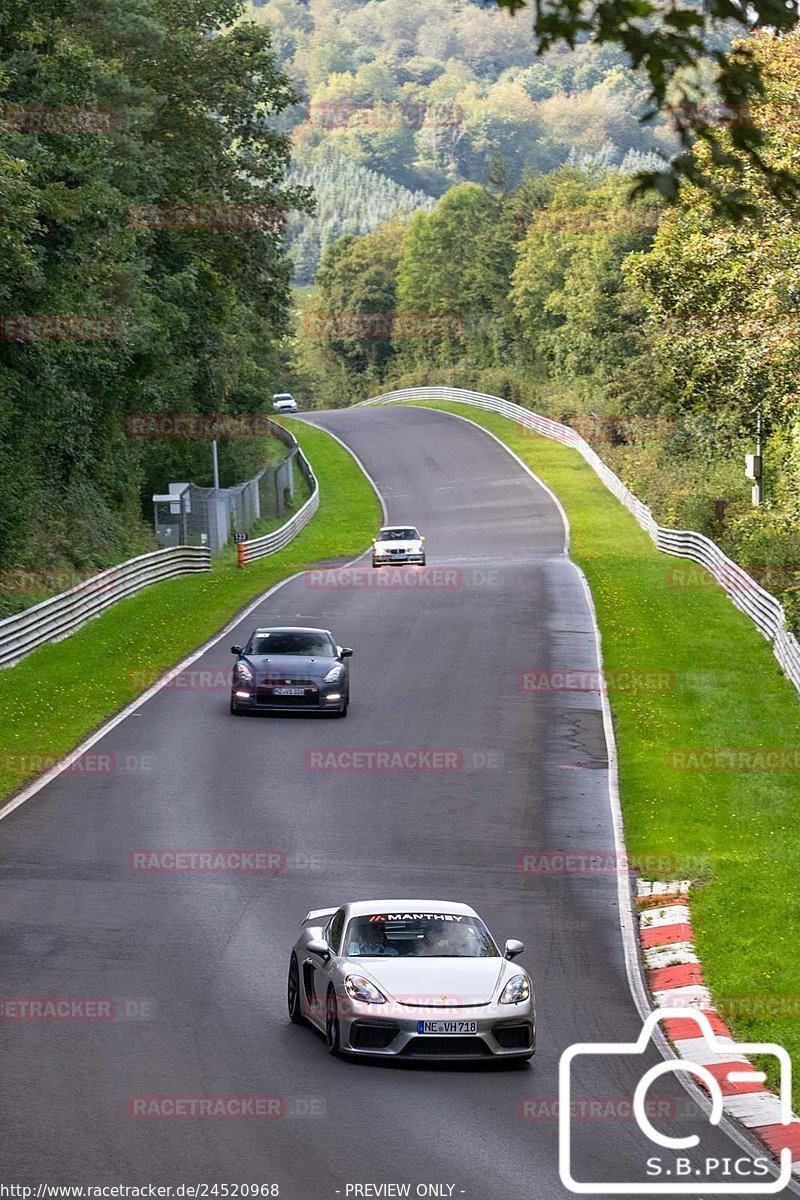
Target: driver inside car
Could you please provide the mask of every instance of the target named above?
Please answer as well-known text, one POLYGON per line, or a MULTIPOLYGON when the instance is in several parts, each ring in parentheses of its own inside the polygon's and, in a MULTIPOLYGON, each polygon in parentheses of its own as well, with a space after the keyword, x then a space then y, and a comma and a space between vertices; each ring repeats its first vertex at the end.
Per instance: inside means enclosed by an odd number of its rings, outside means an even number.
POLYGON ((350 954, 365 956, 397 956, 399 951, 389 943, 383 925, 378 923, 366 926, 359 942, 351 942, 349 950, 350 954))

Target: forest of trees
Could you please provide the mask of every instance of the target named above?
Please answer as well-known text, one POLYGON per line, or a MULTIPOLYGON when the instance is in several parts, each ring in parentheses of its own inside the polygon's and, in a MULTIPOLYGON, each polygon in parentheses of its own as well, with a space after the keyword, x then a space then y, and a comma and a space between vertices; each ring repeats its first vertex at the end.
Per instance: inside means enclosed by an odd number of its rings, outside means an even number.
MULTIPOLYGON (((1 6, 0 106, 0 314, 0 567, 50 567, 68 563, 83 570, 116 562, 148 544, 141 499, 176 478, 210 483, 209 441, 131 438, 126 421, 135 413, 258 412, 281 381, 281 340, 288 319, 291 268, 283 245, 281 211, 308 204, 305 190, 285 182, 290 139, 274 128, 273 118, 298 98, 276 66, 267 27, 237 24, 239 6, 229 0, 105 0, 102 5, 76 0, 43 0, 1 6)), ((223 483, 245 478, 255 465, 252 443, 230 440, 222 448, 223 483)), ((15 604, 14 598, 0 595, 0 609, 15 604)))
POLYGON ((404 188, 403 207, 423 207, 459 182, 518 184, 526 170, 548 171, 575 159, 597 157, 626 173, 659 165, 678 148, 675 132, 663 115, 644 123, 640 119, 649 107, 647 81, 630 69, 624 50, 583 40, 573 49, 561 45, 538 58, 529 15, 510 16, 493 5, 478 5, 472 0, 404 0, 398 4, 373 0, 249 0, 248 15, 271 28, 280 65, 305 99, 284 114, 283 127, 291 130, 298 175, 319 185, 320 213, 289 225, 289 241, 299 283, 307 283, 328 240, 336 212, 352 214, 342 232, 370 233, 377 225, 361 204, 364 176, 353 171, 351 163, 374 172, 370 191, 381 208, 386 202, 377 185, 382 177, 404 188))
MULTIPOLYGON (((652 505, 661 523, 705 531, 766 579, 800 621, 800 412, 797 395, 800 343, 798 204, 788 207, 775 201, 759 171, 734 164, 715 166, 705 145, 694 151, 722 191, 744 184, 752 214, 731 222, 715 214, 707 193, 686 187, 677 206, 661 209, 642 199, 630 203, 629 180, 598 165, 527 174, 521 185, 500 192, 474 183, 458 184, 434 208, 360 238, 344 237, 325 252, 315 295, 302 299, 295 340, 295 368, 308 396, 321 405, 346 404, 392 386, 451 384, 496 393, 578 426, 638 494, 652 505), (758 407, 766 421, 766 505, 752 508, 743 455, 753 449, 758 407), (717 520, 714 500, 730 500, 722 525, 717 520)), ((761 34, 750 42, 766 74, 765 155, 771 166, 791 165, 800 153, 800 34, 761 34)))
MULTIPOLYGON (((211 482, 208 440, 130 437, 130 418, 139 414, 263 412, 272 392, 296 386, 307 403, 340 405, 394 383, 451 382, 498 393, 583 425, 664 522, 707 530, 749 566, 799 562, 800 426, 797 415, 797 197, 782 201, 744 143, 742 126, 721 121, 716 145, 701 135, 692 154, 690 178, 711 177, 717 194, 750 204, 735 222, 724 220, 708 188, 685 186, 673 208, 630 194, 631 173, 676 150, 676 129, 664 115, 642 124, 654 63, 669 84, 678 28, 648 44, 647 72, 630 70, 624 50, 574 27, 575 44, 536 56, 529 9, 515 16, 475 0, 249 0, 220 0, 19 0, 0 11, 0 567, 104 567, 150 545, 147 497, 175 478, 211 482), (767 427, 767 505, 753 511, 741 467, 760 406, 767 427), (292 279, 309 282, 321 256, 314 295, 303 295, 292 334, 292 279), (715 499, 730 501, 722 527, 715 516, 715 499)), ((798 174, 799 35, 762 32, 747 40, 767 74, 763 157, 770 171, 798 174)), ((221 447, 222 484, 245 478, 258 464, 253 441, 229 439, 221 447)), ((717 47, 727 47, 731 29, 717 25, 717 47)), ((697 6, 679 20, 704 21, 697 6)), ((0 613, 18 603, 0 593, 0 613)))
POLYGON ((411 192, 388 177, 359 165, 346 157, 334 146, 323 144, 318 150, 293 161, 289 174, 290 181, 313 190, 315 205, 314 213, 297 211, 289 215, 286 227, 287 241, 294 270, 294 283, 305 286, 313 281, 323 252, 329 244, 345 234, 371 232, 393 218, 406 217, 418 209, 431 209, 436 201, 419 191, 411 192))

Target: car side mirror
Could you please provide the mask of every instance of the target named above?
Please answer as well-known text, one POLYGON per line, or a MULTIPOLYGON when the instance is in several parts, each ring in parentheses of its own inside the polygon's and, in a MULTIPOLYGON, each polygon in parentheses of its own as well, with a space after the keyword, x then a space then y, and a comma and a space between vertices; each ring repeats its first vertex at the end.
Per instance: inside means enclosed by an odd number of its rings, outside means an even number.
POLYGON ((243 652, 243 648, 237 645, 233 645, 230 649, 232 654, 241 655, 243 652))
POLYGON ((505 942, 504 957, 507 959, 511 960, 524 952, 525 947, 523 942, 515 939, 510 939, 505 942))
POLYGON ((340 652, 340 657, 342 658, 353 657, 353 649, 345 647, 343 647, 340 652))
POLYGON ((309 941, 306 946, 306 950, 310 953, 318 956, 327 961, 331 956, 331 949, 325 940, 321 938, 314 938, 309 941))
POLYGON ((372 543, 375 544, 377 543, 377 538, 375 537, 372 538, 372 543))
POLYGON ((426 539, 425 535, 421 535, 420 539, 423 543, 426 539))

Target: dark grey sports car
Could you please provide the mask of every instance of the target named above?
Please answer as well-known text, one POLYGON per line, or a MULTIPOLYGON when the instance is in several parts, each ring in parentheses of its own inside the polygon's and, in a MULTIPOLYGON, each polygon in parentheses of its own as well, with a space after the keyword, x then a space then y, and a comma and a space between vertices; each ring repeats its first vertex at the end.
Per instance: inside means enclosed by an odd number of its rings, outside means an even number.
POLYGON ((343 717, 347 714, 350 687, 348 658, 353 654, 352 649, 338 646, 328 630, 299 627, 256 628, 245 647, 235 646, 230 648, 237 658, 232 672, 231 713, 278 711, 327 712, 343 717))

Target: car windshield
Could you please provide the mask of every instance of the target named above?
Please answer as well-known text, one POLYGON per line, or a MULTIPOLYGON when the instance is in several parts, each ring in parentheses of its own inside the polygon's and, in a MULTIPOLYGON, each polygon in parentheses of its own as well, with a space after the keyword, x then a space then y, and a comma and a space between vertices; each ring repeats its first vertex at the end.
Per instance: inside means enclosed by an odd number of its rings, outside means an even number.
POLYGON ((479 919, 468 915, 454 914, 374 914, 355 917, 349 923, 342 953, 350 957, 400 956, 419 957, 499 957, 499 951, 487 929, 479 919))
POLYGON ((415 527, 406 527, 404 528, 391 528, 381 529, 378 536, 378 541, 407 540, 419 540, 419 534, 415 527))
POLYGON ((269 632, 257 632, 251 637, 246 653, 256 655, 336 656, 336 648, 328 635, 319 631, 296 631, 277 630, 269 632))

